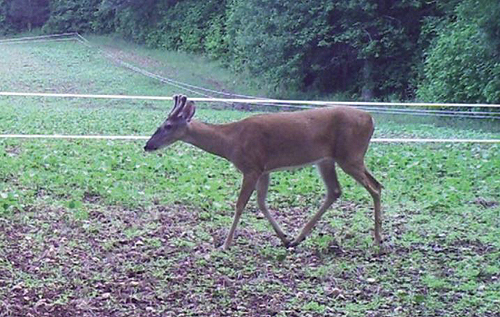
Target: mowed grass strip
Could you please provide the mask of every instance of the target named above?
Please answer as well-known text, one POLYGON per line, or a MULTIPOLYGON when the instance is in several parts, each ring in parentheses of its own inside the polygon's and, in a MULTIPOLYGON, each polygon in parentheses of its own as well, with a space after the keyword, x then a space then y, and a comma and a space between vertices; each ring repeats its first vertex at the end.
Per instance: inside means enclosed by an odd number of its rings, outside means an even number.
MULTIPOLYGON (((308 239, 293 251, 282 248, 267 222, 258 211, 253 200, 244 214, 233 248, 228 253, 219 250, 231 221, 241 176, 225 161, 185 144, 178 144, 157 154, 145 155, 142 142, 103 141, 23 140, 2 139, 0 145, 0 312, 8 316, 43 315, 127 315, 296 316, 348 315, 353 316, 495 316, 500 305, 500 180, 497 175, 500 165, 498 145, 407 145, 373 144, 367 156, 367 165, 384 185, 383 199, 386 252, 379 256, 373 247, 371 202, 368 193, 343 173, 338 172, 344 195, 325 215, 308 239)), ((75 43, 57 43, 2 47, 0 69, 2 90, 56 90, 72 86, 79 92, 134 94, 172 92, 152 81, 129 73, 75 43), (25 69, 8 65, 34 65, 25 69), (69 65, 76 65, 72 72, 64 71, 69 65)), ((0 103, 0 133, 120 134, 149 135, 170 111, 170 104, 161 103, 25 98, 1 98, 0 103)), ((269 202, 272 211, 289 234, 296 234, 299 228, 319 207, 325 189, 313 167, 272 174, 269 202)), ((378 116, 377 136, 404 135, 493 137, 495 133, 419 123, 397 123, 378 116)), ((214 110, 203 104, 196 117, 211 122, 228 122, 251 114, 232 110, 214 110)))

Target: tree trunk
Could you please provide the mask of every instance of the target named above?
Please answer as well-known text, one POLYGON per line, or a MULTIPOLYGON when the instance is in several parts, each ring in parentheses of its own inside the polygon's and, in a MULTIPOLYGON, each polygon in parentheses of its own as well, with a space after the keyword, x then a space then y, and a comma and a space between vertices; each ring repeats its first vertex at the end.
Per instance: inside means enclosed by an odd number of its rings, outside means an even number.
POLYGON ((369 101, 373 100, 374 95, 373 94, 374 82, 373 84, 372 71, 373 65, 372 61, 371 61, 367 59, 364 61, 363 70, 363 80, 362 97, 363 101, 369 101))

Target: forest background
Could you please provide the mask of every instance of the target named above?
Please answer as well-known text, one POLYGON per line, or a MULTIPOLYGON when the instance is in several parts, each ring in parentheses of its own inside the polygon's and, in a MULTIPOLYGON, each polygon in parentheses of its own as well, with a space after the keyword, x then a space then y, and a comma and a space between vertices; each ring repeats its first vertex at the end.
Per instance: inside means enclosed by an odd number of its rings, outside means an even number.
POLYGON ((500 2, 496 0, 435 1, 425 0, 347 0, 343 1, 321 0, 290 1, 286 0, 7 0, 0 0, 0 35, 11 35, 26 32, 56 33, 65 32, 78 32, 86 34, 117 34, 129 40, 155 48, 202 54, 219 61, 234 72, 245 73, 258 85, 265 87, 272 97, 286 97, 335 98, 341 100, 369 100, 486 103, 500 103, 500 2))

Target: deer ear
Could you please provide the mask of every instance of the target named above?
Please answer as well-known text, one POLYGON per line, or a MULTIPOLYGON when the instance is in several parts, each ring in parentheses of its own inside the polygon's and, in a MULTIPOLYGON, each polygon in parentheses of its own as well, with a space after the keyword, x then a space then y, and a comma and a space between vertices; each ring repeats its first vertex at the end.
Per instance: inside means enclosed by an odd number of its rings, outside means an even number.
POLYGON ((188 101, 183 111, 183 117, 187 120, 185 121, 190 122, 193 117, 195 113, 196 109, 195 105, 193 101, 188 101))

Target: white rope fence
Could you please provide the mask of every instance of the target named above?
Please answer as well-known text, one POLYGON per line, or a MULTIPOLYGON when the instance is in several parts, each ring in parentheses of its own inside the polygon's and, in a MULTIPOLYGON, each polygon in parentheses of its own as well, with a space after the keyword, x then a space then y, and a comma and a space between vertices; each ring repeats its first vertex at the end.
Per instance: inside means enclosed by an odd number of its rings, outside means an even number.
MULTIPOLYGON (((248 104, 259 104, 276 107, 297 108, 303 109, 318 106, 341 105, 349 105, 376 113, 402 115, 448 117, 483 119, 500 119, 500 113, 481 111, 471 111, 471 108, 477 107, 482 108, 498 108, 500 105, 478 105, 456 104, 428 103, 415 103, 411 104, 405 103, 369 102, 320 102, 316 104, 310 102, 300 101, 283 101, 286 105, 277 100, 237 94, 218 91, 181 82, 155 74, 130 64, 110 53, 93 44, 78 33, 68 33, 7 39, 0 39, 0 44, 5 43, 9 44, 43 41, 76 40, 85 46, 91 49, 97 50, 102 54, 122 66, 128 69, 148 77, 191 93, 212 99, 216 101, 228 104, 231 102, 238 102, 248 104), (394 108, 395 106, 414 107, 437 107, 441 108, 450 107, 461 108, 468 107, 467 111, 450 111, 438 109, 437 110, 409 109, 394 108), (206 93, 216 94, 233 97, 237 97, 241 99, 229 99, 215 98, 206 93), (260 102, 254 102, 257 98, 260 102), (252 99, 251 102, 246 98, 252 99)), ((153 97, 148 100, 164 100, 153 97)), ((95 95, 88 98, 102 98, 95 95)), ((137 96, 143 98, 146 96, 137 96)), ((131 99, 126 97, 122 99, 131 99)))
MULTIPOLYGON (((89 48, 96 49, 106 56, 124 67, 148 77, 204 97, 190 99, 197 102, 218 102, 225 103, 258 104, 276 107, 297 108, 311 108, 321 106, 352 106, 376 113, 395 114, 426 115, 454 117, 481 118, 500 119, 500 113, 484 111, 470 111, 474 108, 492 109, 500 108, 499 104, 472 104, 450 103, 409 103, 387 102, 355 102, 321 101, 291 100, 270 99, 222 92, 192 85, 160 76, 130 64, 92 44, 78 33, 66 33, 40 36, 5 39, 0 39, 0 44, 17 44, 50 41, 77 41, 89 48), (464 109, 468 111, 416 109, 414 108, 447 108, 464 109), (215 98, 206 94, 210 93, 241 98, 215 98), (394 108, 395 106, 406 107, 406 109, 394 108), (204 91, 202 93, 195 90, 204 91)), ((0 96, 9 97, 73 98, 102 99, 131 100, 144 100, 171 101, 173 97, 159 96, 110 95, 98 94, 68 94, 46 93, 4 92, 0 92, 0 96)), ((79 135, 46 135, 0 134, 0 138, 5 139, 79 139, 102 140, 146 140, 150 137, 142 136, 79 135)), ((500 143, 500 139, 432 139, 410 138, 374 138, 371 142, 380 143, 478 143, 493 144, 500 143)))
POLYGON ((36 134, 0 134, 0 139, 55 139, 78 140, 147 140, 150 138, 146 136, 124 136, 102 135, 60 135, 56 134, 52 135, 36 134))
MULTIPOLYGON (((252 99, 252 100, 237 98, 214 98, 194 97, 189 99, 196 102, 222 102, 241 103, 264 104, 295 105, 330 106, 364 106, 368 107, 375 106, 392 106, 415 107, 437 107, 468 108, 500 108, 500 104, 471 104, 449 103, 413 103, 369 102, 322 101, 292 100, 270 99, 252 99)), ((163 96, 129 95, 86 94, 47 93, 6 92, 0 92, 0 96, 29 97, 62 98, 107 99, 142 100, 171 101, 173 97, 163 96)))
MULTIPOLYGON (((79 41, 75 38, 54 38, 52 39, 43 39, 31 40, 30 43, 34 43, 53 42, 68 42, 72 41, 76 42, 79 41)), ((0 45, 14 44, 27 43, 25 42, 1 42, 0 40, 0 45)))
MULTIPOLYGON (((144 141, 149 139, 149 136, 141 136, 131 135, 127 136, 105 135, 61 135, 57 134, 53 135, 31 134, 0 134, 0 139, 47 139, 80 140, 110 140, 133 141, 141 140, 144 141)), ((374 138, 370 141, 376 143, 468 143, 491 144, 500 144, 500 139, 433 139, 411 138, 374 138)))
POLYGON ((128 69, 145 76, 159 81, 166 84, 176 87, 195 94, 206 97, 213 97, 206 94, 208 93, 225 96, 243 98, 254 99, 258 99, 257 97, 226 92, 214 90, 189 84, 182 82, 153 73, 124 61, 118 57, 104 50, 99 47, 94 45, 85 38, 78 33, 76 33, 75 36, 78 41, 85 46, 91 49, 98 50, 102 54, 120 65, 128 69))
POLYGON ((30 43, 43 40, 43 41, 58 40, 76 40, 77 33, 73 32, 71 33, 54 34, 37 36, 27 37, 12 38, 0 39, 0 44, 16 44, 30 43))
MULTIPOLYGON (((0 92, 0 96, 9 97, 32 97, 55 98, 73 98, 96 99, 135 100, 144 100, 171 101, 173 97, 161 96, 114 95, 82 94, 33 93, 9 92, 0 92)), ((81 139, 104 140, 146 140, 150 137, 142 136, 115 136, 93 135, 45 135, 1 134, 0 138, 7 139, 81 139)), ((411 138, 374 138, 371 142, 378 143, 471 143, 494 144, 500 143, 500 139, 433 139, 411 138)), ((267 104, 272 103, 279 106, 285 107, 289 107, 290 104, 301 105, 301 107, 310 108, 302 105, 326 106, 336 106, 340 105, 353 106, 360 104, 371 105, 388 104, 393 105, 390 103, 373 103, 341 102, 316 101, 294 100, 261 99, 251 100, 252 103, 260 104, 267 104)), ((248 99, 205 98, 204 98, 191 98, 189 99, 198 102, 224 102, 249 103, 248 99)), ((421 107, 428 106, 443 107, 450 106, 450 104, 428 103, 401 103, 400 106, 412 106, 416 105, 421 107)), ((454 107, 470 107, 473 105, 461 104, 453 104, 454 107)), ((498 108, 500 105, 491 105, 485 104, 479 106, 498 108)))
MULTIPOLYGON (((471 104, 449 103, 409 103, 387 102, 332 102, 322 101, 314 102, 298 100, 299 101, 285 100, 279 100, 245 95, 241 95, 209 89, 185 83, 168 78, 160 76, 142 69, 123 61, 117 57, 93 45, 85 38, 78 33, 68 33, 6 39, 0 39, 0 44, 5 43, 9 44, 16 43, 27 43, 39 40, 75 40, 90 48, 97 49, 102 53, 128 69, 135 71, 149 77, 188 91, 213 99, 218 102, 234 102, 258 104, 285 103, 291 106, 308 104, 313 106, 324 105, 344 105, 374 107, 376 106, 383 107, 405 106, 406 107, 429 107, 482 108, 500 108, 500 105, 490 104, 471 104), (228 96, 241 97, 236 99, 215 98, 189 89, 200 90, 209 93, 219 94, 228 96)), ((132 99, 147 98, 150 100, 172 100, 161 97, 135 96, 125 97, 121 96, 89 95, 89 98, 97 98, 132 99)), ((390 110, 399 112, 403 110, 391 108, 390 110)), ((78 97, 77 95, 73 96, 67 93, 67 97, 78 97)), ((421 112, 430 112, 423 110, 418 110, 421 112)), ((78 95, 84 97, 88 95, 78 95)), ((435 113, 440 110, 434 110, 435 113)), ((198 101, 205 101, 201 99, 198 101)))
POLYGON ((89 42, 86 38, 75 32, 76 33, 68 33, 47 35, 30 37, 13 38, 5 39, 0 39, 0 45, 5 44, 25 44, 30 43, 51 42, 76 41, 90 49, 95 50, 109 59, 123 67, 148 77, 159 81, 163 83, 183 90, 190 93, 206 97, 210 97, 211 96, 200 91, 235 97, 250 98, 254 98, 254 97, 229 93, 221 92, 214 90, 204 88, 177 81, 173 79, 161 76, 135 66, 126 62, 114 55, 89 42))

